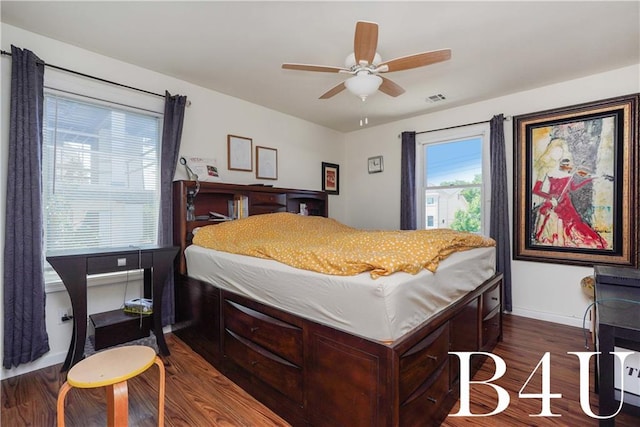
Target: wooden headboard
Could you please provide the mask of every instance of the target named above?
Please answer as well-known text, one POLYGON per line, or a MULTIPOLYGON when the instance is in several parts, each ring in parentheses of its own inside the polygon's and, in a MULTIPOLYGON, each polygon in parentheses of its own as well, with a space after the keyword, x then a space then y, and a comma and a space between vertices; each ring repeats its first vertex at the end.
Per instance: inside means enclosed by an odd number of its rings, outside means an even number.
POLYGON ((328 198, 326 192, 309 190, 278 188, 261 185, 245 185, 205 182, 199 182, 199 191, 194 195, 197 186, 195 181, 174 181, 173 186, 173 199, 174 245, 181 247, 178 259, 178 272, 186 275, 186 266, 183 252, 192 241, 192 233, 195 228, 217 223, 208 219, 209 212, 216 212, 224 215, 231 216, 229 209, 230 202, 239 198, 245 198, 248 211, 248 215, 282 212, 300 213, 300 204, 306 204, 306 208, 309 215, 328 217, 328 198), (195 209, 194 213, 196 218, 207 217, 206 219, 187 220, 187 205, 192 200, 195 209))

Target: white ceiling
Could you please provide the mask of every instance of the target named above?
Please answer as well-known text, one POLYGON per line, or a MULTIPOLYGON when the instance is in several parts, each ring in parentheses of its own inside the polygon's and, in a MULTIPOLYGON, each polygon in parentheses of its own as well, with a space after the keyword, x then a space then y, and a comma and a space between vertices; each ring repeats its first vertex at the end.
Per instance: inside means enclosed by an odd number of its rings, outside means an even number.
MULTIPOLYGON (((292 2, 149 1, 137 2, 30 2, 2 1, 0 8, 3 22, 108 56, 171 76, 340 131, 358 130, 361 114, 368 117, 370 126, 508 94, 626 66, 640 63, 640 1, 492 2, 429 1, 393 2, 292 2), (352 52, 355 23, 360 19, 379 23, 378 51, 384 60, 447 47, 452 50, 452 60, 416 69, 384 74, 407 90, 396 99, 378 92, 364 103, 346 90, 328 100, 318 100, 319 96, 349 76, 341 74, 281 70, 283 62, 342 66, 347 55, 352 52), (435 104, 427 102, 426 97, 441 93, 447 100, 435 104)), ((165 88, 146 87, 142 89, 163 93, 165 88)), ((118 80, 105 70, 104 78, 118 80)), ((46 62, 47 52, 36 52, 46 62)))

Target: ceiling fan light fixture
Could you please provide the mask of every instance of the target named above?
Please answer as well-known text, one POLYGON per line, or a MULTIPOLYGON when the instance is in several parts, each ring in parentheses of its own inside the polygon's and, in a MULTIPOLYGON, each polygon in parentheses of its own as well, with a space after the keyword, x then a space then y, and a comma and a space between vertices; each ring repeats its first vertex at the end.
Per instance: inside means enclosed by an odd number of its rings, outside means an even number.
POLYGON ((383 82, 382 78, 376 75, 365 73, 360 73, 346 80, 344 84, 349 91, 359 97, 364 101, 369 96, 375 93, 383 82))
POLYGON ((346 89, 365 101, 367 97, 379 90, 389 96, 396 97, 404 93, 404 89, 388 78, 379 77, 377 73, 383 73, 407 70, 424 66, 451 59, 451 49, 443 49, 420 53, 396 58, 383 63, 381 56, 377 53, 378 39, 378 23, 363 21, 357 21, 354 39, 354 52, 348 55, 345 61, 345 67, 289 63, 282 64, 283 69, 319 72, 342 73, 349 74, 353 76, 330 89, 319 97, 319 99, 329 99, 346 89))

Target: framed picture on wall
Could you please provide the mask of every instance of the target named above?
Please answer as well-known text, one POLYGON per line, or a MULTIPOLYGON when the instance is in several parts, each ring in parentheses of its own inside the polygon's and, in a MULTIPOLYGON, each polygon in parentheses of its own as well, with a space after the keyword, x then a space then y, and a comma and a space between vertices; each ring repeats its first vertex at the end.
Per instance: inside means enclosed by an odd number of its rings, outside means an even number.
POLYGON ((329 194, 339 194, 339 165, 331 163, 322 162, 322 190, 327 192, 329 194))
POLYGON ((636 94, 514 117, 514 259, 582 265, 607 264, 638 267, 638 261, 638 127, 638 95, 636 94))
POLYGON ((252 140, 253 139, 234 135, 227 135, 228 155, 228 170, 247 171, 252 171, 253 158, 252 157, 252 140))
POLYGON ((277 153, 277 149, 259 146, 256 146, 256 178, 261 179, 267 179, 276 180, 278 176, 277 153))
POLYGON ((382 172, 384 168, 383 163, 383 156, 376 156, 374 157, 369 157, 368 160, 368 172, 369 174, 382 172))

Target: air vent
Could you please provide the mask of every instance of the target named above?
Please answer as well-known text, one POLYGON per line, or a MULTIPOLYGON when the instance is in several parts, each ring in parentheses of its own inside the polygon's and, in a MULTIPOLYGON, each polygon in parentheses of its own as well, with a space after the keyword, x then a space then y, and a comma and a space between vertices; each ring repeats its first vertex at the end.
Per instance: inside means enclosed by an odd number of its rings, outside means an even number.
POLYGON ((427 102, 434 103, 442 101, 446 99, 444 95, 440 94, 436 94, 428 97, 426 99, 427 102))

